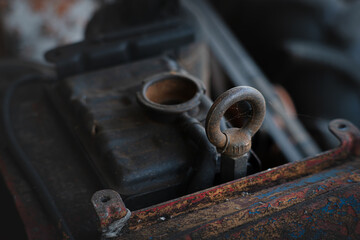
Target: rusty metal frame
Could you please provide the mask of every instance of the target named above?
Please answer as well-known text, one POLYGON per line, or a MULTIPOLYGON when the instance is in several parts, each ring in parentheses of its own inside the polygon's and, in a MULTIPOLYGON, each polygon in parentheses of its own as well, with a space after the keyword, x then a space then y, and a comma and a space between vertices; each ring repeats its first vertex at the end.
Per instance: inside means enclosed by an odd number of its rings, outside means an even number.
MULTIPOLYGON (((122 230, 121 239, 196 239, 227 238, 232 239, 257 237, 266 239, 271 238, 284 239, 307 238, 317 239, 324 238, 331 239, 345 237, 359 238, 360 232, 360 170, 360 134, 356 127, 344 120, 336 120, 331 123, 330 130, 341 140, 341 145, 337 148, 301 161, 284 165, 253 175, 144 209, 134 211, 126 226, 122 230)), ((6 156, 2 156, 0 163, 1 170, 12 193, 16 198, 16 205, 25 224, 29 239, 49 239, 56 233, 54 227, 50 223, 29 186, 23 189, 19 186, 26 185, 25 181, 17 178, 21 175, 6 156)))
POLYGON ((120 239, 225 239, 252 238, 256 236, 260 238, 278 238, 282 239, 309 238, 317 239, 325 237, 336 238, 345 236, 354 238, 360 235, 360 175, 360 132, 356 127, 346 120, 333 120, 329 127, 341 142, 339 147, 303 161, 287 164, 253 175, 148 208, 134 211, 120 239))

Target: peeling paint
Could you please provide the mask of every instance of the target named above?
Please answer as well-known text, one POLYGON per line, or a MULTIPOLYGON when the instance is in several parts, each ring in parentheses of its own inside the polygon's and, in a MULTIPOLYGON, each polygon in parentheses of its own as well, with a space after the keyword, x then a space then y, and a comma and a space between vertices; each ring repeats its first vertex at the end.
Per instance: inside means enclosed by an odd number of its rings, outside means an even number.
POLYGON ((183 197, 161 204, 134 212, 121 239, 144 239, 150 236, 154 239, 207 239, 211 238, 232 239, 300 239, 314 239, 355 237, 360 228, 358 215, 360 210, 360 157, 356 154, 359 147, 360 132, 351 125, 348 132, 341 132, 336 129, 338 122, 334 121, 331 126, 332 131, 341 139, 342 143, 340 147, 304 161, 284 165, 250 176, 183 197), (162 216, 167 216, 166 221, 157 221, 162 216))

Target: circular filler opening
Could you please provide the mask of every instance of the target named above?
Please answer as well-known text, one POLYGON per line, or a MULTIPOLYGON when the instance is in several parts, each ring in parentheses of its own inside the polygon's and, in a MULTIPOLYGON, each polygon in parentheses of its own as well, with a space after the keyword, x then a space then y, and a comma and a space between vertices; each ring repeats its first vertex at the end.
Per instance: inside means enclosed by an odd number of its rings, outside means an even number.
POLYGON ((153 83, 146 89, 145 94, 146 98, 150 101, 157 104, 166 105, 176 105, 184 103, 192 99, 196 94, 199 90, 197 85, 192 81, 184 77, 177 76, 179 77, 174 77, 162 79, 153 83))

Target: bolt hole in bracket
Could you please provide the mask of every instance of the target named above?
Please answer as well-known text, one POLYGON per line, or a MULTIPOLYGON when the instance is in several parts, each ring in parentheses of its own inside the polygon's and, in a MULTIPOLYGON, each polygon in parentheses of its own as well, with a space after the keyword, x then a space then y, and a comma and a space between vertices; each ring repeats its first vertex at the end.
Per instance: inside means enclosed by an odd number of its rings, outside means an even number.
POLYGON ((122 199, 119 194, 115 191, 108 189, 104 189, 106 190, 101 190, 94 193, 91 199, 91 201, 100 220, 100 225, 102 233, 102 238, 104 239, 111 238, 119 236, 122 229, 128 220, 130 218, 131 214, 130 210, 126 208, 122 199))
MULTIPOLYGON (((139 223, 136 219, 131 222, 131 212, 125 208, 124 204, 119 194, 112 190, 101 190, 94 194, 91 200, 100 220, 103 236, 102 234, 103 239, 120 236, 122 229, 129 219, 130 219, 129 225, 139 223)), ((307 159, 309 165, 320 164, 324 168, 338 159, 342 159, 348 157, 349 154, 355 156, 360 156, 360 132, 354 125, 346 120, 340 119, 330 121, 329 128, 341 142, 341 144, 338 148, 321 154, 322 159, 329 158, 329 161, 322 163, 318 163, 317 157, 307 159), (311 163, 315 161, 317 163, 311 163)), ((299 162, 280 166, 278 169, 290 167, 295 167, 296 164, 304 164, 299 162)), ((259 97, 255 89, 249 89, 245 87, 247 93, 251 92, 257 94, 254 96, 259 97)), ((316 171, 312 169, 304 170, 307 172, 316 171)), ((157 210, 159 215, 162 215, 161 210, 157 210)), ((255 131, 251 133, 255 133, 260 126, 257 126, 255 131)), ((245 130, 251 128, 247 124, 245 130)), ((253 118, 260 117, 253 114, 253 118)), ((243 91, 244 87, 241 87, 239 90, 243 91)), ((271 174, 268 170, 265 174, 271 174)), ((135 215, 142 213, 137 211, 135 215)), ((225 112, 227 107, 228 106, 224 106, 225 112)), ((251 107, 255 107, 254 103, 251 107)), ((251 119, 248 124, 251 124, 251 119)), ((270 171, 277 171, 274 169, 270 171)))
POLYGON ((222 181, 229 181, 246 175, 247 162, 251 148, 251 138, 260 128, 265 117, 266 107, 264 98, 259 91, 251 87, 243 86, 239 86, 230 89, 219 96, 215 101, 208 113, 205 126, 207 135, 209 140, 217 149, 222 154, 221 161, 221 175, 222 181), (252 109, 252 113, 248 122, 243 126, 237 126, 221 131, 220 126, 220 122, 227 110, 235 104, 245 101, 249 103, 252 109))
POLYGON ((341 146, 342 152, 347 152, 354 156, 360 156, 360 132, 357 127, 347 120, 343 119, 334 119, 336 120, 332 120, 329 124, 329 129, 340 141, 341 142, 341 146), (346 148, 347 149, 342 149, 342 148, 346 148))

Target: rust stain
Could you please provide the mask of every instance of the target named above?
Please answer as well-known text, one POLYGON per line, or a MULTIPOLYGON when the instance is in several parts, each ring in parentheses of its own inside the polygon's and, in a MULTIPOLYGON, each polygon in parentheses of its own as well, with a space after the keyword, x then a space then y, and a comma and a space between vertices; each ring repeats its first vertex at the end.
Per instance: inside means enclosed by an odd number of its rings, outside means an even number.
POLYGON ((302 222, 311 236, 322 231, 338 234, 339 237, 353 234, 359 228, 355 219, 360 212, 360 183, 359 161, 353 161, 359 146, 360 133, 354 126, 347 122, 348 131, 344 131, 338 126, 345 121, 333 121, 330 128, 342 142, 338 148, 300 162, 288 164, 199 192, 154 206, 134 212, 128 223, 126 233, 121 238, 136 239, 147 238, 151 237, 155 239, 169 238, 180 239, 193 239, 222 238, 226 235, 230 239, 246 238, 255 236, 266 238, 296 238, 304 235, 305 227, 296 224, 293 222, 302 222), (335 221, 336 219, 340 222, 351 224, 351 229, 345 228, 335 221), (284 231, 285 226, 289 226, 289 231, 284 231), (328 222, 328 226, 337 225, 329 228, 324 227, 328 222), (318 232, 312 230, 311 226, 315 228, 318 232), (161 217, 166 220, 160 221, 161 217))
POLYGON ((244 224, 238 221, 234 224, 233 220, 239 219, 237 214, 211 223, 189 234, 194 238, 199 237, 201 238, 216 237, 237 227, 237 229, 232 231, 232 235, 228 239, 236 239, 243 238, 248 239, 256 236, 263 239, 276 238, 286 239, 291 238, 306 238, 306 234, 313 237, 317 234, 324 234, 327 236, 348 236, 356 237, 355 232, 359 219, 355 218, 347 211, 350 204, 357 208, 356 212, 359 212, 359 195, 358 190, 359 186, 351 191, 352 186, 347 186, 346 190, 349 194, 344 196, 342 191, 336 192, 336 187, 329 193, 338 196, 339 201, 335 203, 327 201, 326 194, 313 198, 306 202, 294 205, 289 211, 282 211, 276 214, 260 216, 257 220, 251 219, 251 224, 244 224))
POLYGON ((142 224, 138 224, 134 227, 139 230, 144 225, 151 225, 152 219, 156 220, 161 215, 169 215, 176 216, 191 211, 195 208, 200 209, 225 201, 225 199, 232 199, 241 196, 243 192, 250 193, 248 192, 270 187, 280 180, 284 181, 288 181, 296 177, 304 176, 315 173, 335 165, 342 158, 338 158, 337 154, 343 155, 342 153, 336 151, 332 153, 326 154, 319 159, 311 159, 305 162, 300 162, 293 164, 289 164, 245 178, 225 184, 194 194, 190 195, 156 206, 152 208, 138 211, 133 214, 134 221, 147 219, 147 221, 142 221, 142 224))
MULTIPOLYGON (((181 217, 171 220, 173 222, 166 224, 165 232, 167 228, 176 228, 181 232, 195 227, 215 219, 230 215, 236 212, 236 216, 233 214, 229 220, 225 218, 221 220, 221 229, 225 231, 231 227, 244 224, 251 220, 253 221, 259 218, 262 218, 268 215, 297 204, 309 198, 313 198, 338 187, 353 183, 349 182, 348 183, 349 173, 336 178, 306 187, 296 191, 297 183, 289 183, 288 186, 292 186, 286 191, 285 195, 283 191, 277 191, 273 189, 268 189, 260 193, 243 198, 238 198, 226 201, 218 205, 213 205, 208 208, 202 209, 191 209, 196 212, 188 212, 185 219, 181 217)), ((142 228, 144 234, 149 228, 142 228)), ((131 230, 138 230, 131 227, 128 228, 131 230)), ((211 229, 212 224, 207 225, 211 229)), ((214 224, 216 225, 220 223, 219 222, 214 224)), ((309 181, 312 181, 310 177, 309 181)), ((287 189, 284 186, 282 188, 287 189)))

